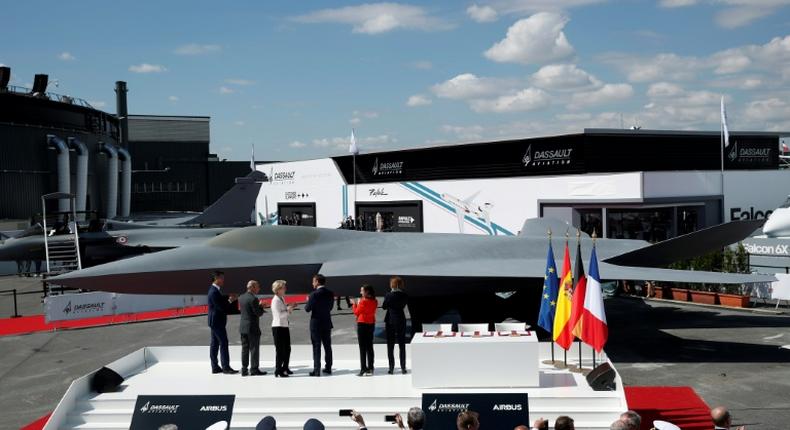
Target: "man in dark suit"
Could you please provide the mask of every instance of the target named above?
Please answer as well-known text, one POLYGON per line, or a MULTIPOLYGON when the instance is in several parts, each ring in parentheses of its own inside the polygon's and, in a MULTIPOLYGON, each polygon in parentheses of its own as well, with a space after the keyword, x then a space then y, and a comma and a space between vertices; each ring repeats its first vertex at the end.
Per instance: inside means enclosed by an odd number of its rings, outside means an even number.
POLYGON ((254 280, 250 280, 247 285, 247 291, 239 297, 240 323, 239 328, 241 339, 242 368, 241 375, 248 376, 248 363, 250 368, 249 375, 253 376, 266 375, 267 372, 261 372, 259 369, 259 347, 261 335, 260 324, 260 316, 264 313, 264 309, 256 295, 260 292, 259 283, 254 280))
POLYGON ((220 271, 216 271, 213 275, 213 282, 208 292, 208 325, 211 331, 210 357, 212 369, 212 373, 235 374, 239 372, 230 367, 229 362, 228 340, 226 331, 227 315, 234 313, 236 294, 231 294, 227 297, 222 295, 221 290, 224 284, 224 273, 220 271), (218 350, 221 357, 221 368, 217 361, 218 350))
POLYGON ((396 341, 399 346, 399 359, 402 373, 407 373, 405 344, 406 336, 406 322, 405 309, 408 303, 408 296, 403 290, 404 281, 399 277, 395 276, 390 279, 390 285, 391 291, 386 294, 382 305, 382 309, 386 310, 385 321, 385 328, 387 340, 387 346, 389 365, 388 373, 393 374, 395 365, 394 354, 394 348, 396 341))
POLYGON ((330 313, 332 309, 334 301, 334 293, 325 287, 325 277, 320 274, 315 274, 312 279, 312 285, 314 290, 310 295, 304 310, 311 312, 310 327, 311 340, 313 351, 314 370, 309 375, 317 377, 321 375, 320 363, 321 355, 321 344, 324 348, 326 365, 322 372, 327 374, 331 374, 332 363, 331 332, 333 327, 330 313))

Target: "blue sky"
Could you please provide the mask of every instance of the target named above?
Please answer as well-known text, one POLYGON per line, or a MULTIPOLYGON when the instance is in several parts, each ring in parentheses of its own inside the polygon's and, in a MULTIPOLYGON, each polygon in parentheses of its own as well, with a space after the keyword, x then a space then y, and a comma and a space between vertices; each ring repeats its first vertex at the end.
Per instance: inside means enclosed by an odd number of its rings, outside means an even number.
POLYGON ((637 124, 645 128, 718 129, 720 97, 725 96, 731 130, 790 130, 790 0, 498 0, 385 3, 262 1, 140 1, 118 7, 113 1, 5 1, 4 41, 0 51, 0 63, 12 66, 12 85, 29 86, 35 73, 48 73, 59 85, 49 91, 85 98, 99 108, 114 113, 114 80, 128 81, 130 114, 211 115, 212 150, 229 159, 247 159, 252 143, 258 159, 304 159, 346 153, 351 127, 355 128, 361 152, 398 148, 576 132, 588 127, 628 127, 637 124))

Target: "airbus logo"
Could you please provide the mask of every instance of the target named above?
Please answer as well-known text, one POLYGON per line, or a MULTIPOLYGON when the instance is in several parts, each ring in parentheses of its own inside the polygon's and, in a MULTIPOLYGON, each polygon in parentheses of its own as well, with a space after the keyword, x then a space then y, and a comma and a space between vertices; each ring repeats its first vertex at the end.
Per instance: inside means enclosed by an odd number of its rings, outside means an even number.
POLYGON ((227 405, 205 405, 200 408, 201 413, 202 412, 226 412, 227 410, 227 405))
POLYGON ((522 411, 523 409, 523 405, 519 404, 498 404, 494 405, 492 410, 495 411, 522 411))

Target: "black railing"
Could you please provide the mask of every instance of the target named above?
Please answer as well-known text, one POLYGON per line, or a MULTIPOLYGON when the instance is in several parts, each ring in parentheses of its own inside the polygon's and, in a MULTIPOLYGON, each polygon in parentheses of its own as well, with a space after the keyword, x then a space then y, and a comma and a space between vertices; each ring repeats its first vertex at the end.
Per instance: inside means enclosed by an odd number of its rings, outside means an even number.
POLYGON ((40 97, 45 98, 63 103, 70 104, 95 109, 92 105, 85 100, 80 98, 50 92, 40 93, 33 93, 30 88, 8 85, 6 91, 18 94, 31 96, 32 97, 40 97))

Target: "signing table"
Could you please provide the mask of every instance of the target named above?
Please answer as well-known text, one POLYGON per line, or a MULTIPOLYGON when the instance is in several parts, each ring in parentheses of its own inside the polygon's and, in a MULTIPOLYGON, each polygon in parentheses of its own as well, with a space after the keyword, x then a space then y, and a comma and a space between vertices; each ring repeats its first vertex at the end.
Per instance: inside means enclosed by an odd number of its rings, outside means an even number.
POLYGON ((472 333, 448 333, 437 336, 436 332, 417 333, 411 341, 412 361, 412 377, 413 385, 418 388, 510 387, 539 387, 539 347, 537 336, 532 332, 485 332, 472 333))

